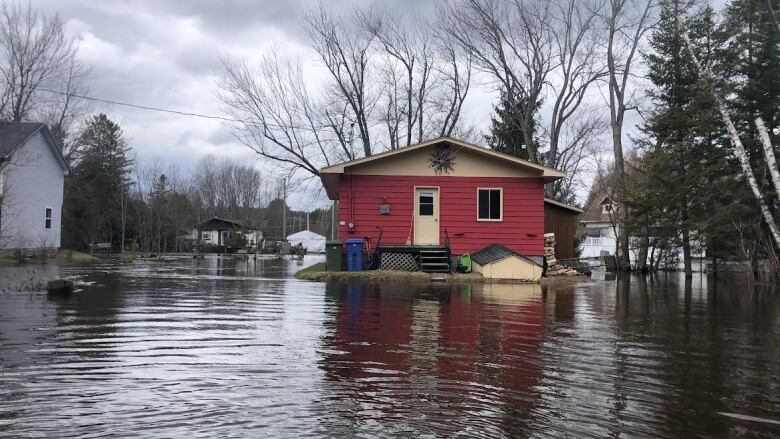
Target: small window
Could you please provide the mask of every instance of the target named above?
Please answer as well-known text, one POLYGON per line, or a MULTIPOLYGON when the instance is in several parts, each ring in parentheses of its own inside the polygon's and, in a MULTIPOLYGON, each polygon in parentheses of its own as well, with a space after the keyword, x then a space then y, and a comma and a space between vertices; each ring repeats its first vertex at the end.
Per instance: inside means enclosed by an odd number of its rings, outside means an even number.
POLYGON ((52 209, 50 208, 45 208, 45 230, 46 228, 48 230, 52 228, 52 209))
POLYGON ((607 203, 602 205, 602 213, 605 214, 609 214, 611 211, 612 213, 613 208, 612 204, 607 203))
POLYGON ((483 221, 502 221, 502 189, 498 188, 490 188, 488 189, 478 189, 478 220, 483 221))
POLYGON ((419 197, 419 216, 434 216, 434 196, 433 192, 420 192, 419 197))
POLYGON ((201 239, 204 240, 210 240, 210 232, 201 232, 201 239))

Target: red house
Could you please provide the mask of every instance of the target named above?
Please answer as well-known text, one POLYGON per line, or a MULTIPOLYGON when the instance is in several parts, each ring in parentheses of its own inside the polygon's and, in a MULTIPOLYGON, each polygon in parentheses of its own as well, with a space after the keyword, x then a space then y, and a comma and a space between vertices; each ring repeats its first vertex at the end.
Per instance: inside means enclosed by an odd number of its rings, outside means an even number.
POLYGON ((446 247, 453 254, 472 253, 494 243, 499 243, 524 256, 541 258, 543 254, 544 212, 544 184, 566 176, 562 172, 459 140, 444 137, 324 168, 319 173, 330 199, 338 201, 339 239, 364 238, 375 246, 382 230, 381 246, 446 247))

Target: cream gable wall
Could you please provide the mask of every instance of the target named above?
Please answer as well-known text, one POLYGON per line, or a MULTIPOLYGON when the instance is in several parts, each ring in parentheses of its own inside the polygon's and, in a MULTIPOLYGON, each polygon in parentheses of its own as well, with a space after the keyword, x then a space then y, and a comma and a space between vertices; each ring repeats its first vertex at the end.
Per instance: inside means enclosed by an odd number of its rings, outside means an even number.
MULTIPOLYGON (((455 158, 454 171, 441 175, 461 177, 542 177, 542 171, 534 172, 519 165, 473 152, 467 149, 455 146, 450 148, 455 158)), ((435 150, 436 146, 432 145, 401 154, 352 166, 345 172, 357 175, 398 175, 421 176, 436 176, 434 170, 429 166, 431 153, 435 150)))

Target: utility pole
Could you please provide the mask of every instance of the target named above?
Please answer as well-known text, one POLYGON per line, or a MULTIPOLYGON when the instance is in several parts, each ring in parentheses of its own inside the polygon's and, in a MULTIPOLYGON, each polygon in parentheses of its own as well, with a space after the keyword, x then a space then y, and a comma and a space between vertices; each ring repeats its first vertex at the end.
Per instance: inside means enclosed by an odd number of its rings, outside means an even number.
POLYGON ((307 211, 306 214, 306 229, 307 231, 310 230, 310 212, 307 211))
POLYGON ((286 203, 287 195, 286 181, 286 177, 283 177, 282 183, 283 187, 283 195, 282 218, 283 222, 282 227, 282 240, 286 240, 286 213, 287 207, 286 203))

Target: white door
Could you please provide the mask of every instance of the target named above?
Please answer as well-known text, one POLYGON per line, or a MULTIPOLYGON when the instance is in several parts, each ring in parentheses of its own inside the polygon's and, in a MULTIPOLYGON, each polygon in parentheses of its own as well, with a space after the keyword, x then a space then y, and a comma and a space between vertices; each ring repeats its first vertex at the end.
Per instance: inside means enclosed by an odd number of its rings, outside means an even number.
POLYGON ((438 188, 416 188, 414 198, 415 203, 414 220, 414 245, 439 245, 439 192, 438 188))

